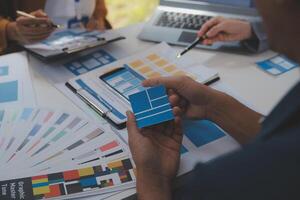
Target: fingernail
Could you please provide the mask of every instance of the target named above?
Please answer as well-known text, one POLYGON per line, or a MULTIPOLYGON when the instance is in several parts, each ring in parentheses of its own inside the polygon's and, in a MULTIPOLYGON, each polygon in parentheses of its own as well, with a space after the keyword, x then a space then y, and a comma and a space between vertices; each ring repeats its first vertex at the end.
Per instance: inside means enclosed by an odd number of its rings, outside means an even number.
POLYGON ((129 116, 131 115, 131 111, 126 111, 126 115, 129 116))

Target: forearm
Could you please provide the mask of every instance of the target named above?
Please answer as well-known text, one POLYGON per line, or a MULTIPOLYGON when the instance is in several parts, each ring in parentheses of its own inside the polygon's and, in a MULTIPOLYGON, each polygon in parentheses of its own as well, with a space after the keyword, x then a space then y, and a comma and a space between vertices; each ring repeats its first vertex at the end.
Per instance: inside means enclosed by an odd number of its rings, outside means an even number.
POLYGON ((2 54, 6 49, 8 45, 8 37, 7 28, 9 21, 1 17, 0 18, 0 54, 2 54))
POLYGON ((247 40, 246 39, 243 43, 250 51, 259 53, 264 51, 268 49, 269 47, 268 42, 267 35, 264 29, 262 22, 257 20, 251 22, 252 33, 252 37, 247 40))
POLYGON ((106 9, 105 1, 103 0, 96 0, 96 4, 95 9, 93 15, 93 17, 97 19, 104 18, 107 16, 107 7, 106 9))
POLYGON ((138 169, 137 172, 137 190, 138 200, 151 200, 155 199, 164 200, 171 200, 172 198, 172 188, 171 184, 172 185, 171 181, 165 179, 161 176, 158 174, 154 174, 146 170, 142 169, 138 169))
POLYGON ((226 94, 217 91, 216 99, 212 106, 207 115, 208 119, 216 123, 217 124, 234 138, 240 143, 244 144, 248 142, 256 136, 259 132, 261 128, 259 121, 262 116, 258 113, 250 109, 236 100, 232 97, 226 94))

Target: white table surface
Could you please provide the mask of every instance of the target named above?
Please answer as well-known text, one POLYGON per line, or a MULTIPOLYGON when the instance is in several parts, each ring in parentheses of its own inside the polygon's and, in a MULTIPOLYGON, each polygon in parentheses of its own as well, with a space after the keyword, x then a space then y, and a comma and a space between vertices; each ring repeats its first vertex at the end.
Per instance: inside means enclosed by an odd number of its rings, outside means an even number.
MULTIPOLYGON (((264 114, 268 113, 289 90, 299 80, 300 74, 298 68, 277 77, 268 74, 259 69, 256 65, 255 62, 268 58, 276 54, 272 51, 268 51, 257 55, 239 55, 228 53, 195 49, 190 52, 193 58, 200 64, 202 64, 218 71, 222 81, 228 85, 240 96, 264 114)), ((46 79, 33 70, 31 69, 31 74, 36 95, 38 106, 71 111, 80 113, 82 111, 77 107, 66 97, 58 91, 55 87, 48 83, 46 79)), ((130 55, 148 48, 155 44, 155 43, 141 41, 136 38, 141 29, 144 24, 139 24, 116 30, 120 33, 128 38, 113 45, 124 47, 128 50, 128 55, 130 55)), ((179 50, 183 47, 173 47, 179 50)), ((29 58, 29 66, 31 60, 35 58, 29 58)))
MULTIPOLYGON (((268 114, 278 102, 299 80, 300 74, 298 68, 277 77, 268 74, 259 69, 255 64, 255 62, 266 59, 276 54, 272 51, 268 51, 258 55, 239 55, 221 52, 196 49, 190 52, 193 58, 198 61, 200 65, 202 64, 218 71, 222 81, 228 85, 241 97, 252 105, 259 111, 264 114, 268 114)), ((79 114, 83 112, 71 101, 61 93, 37 72, 32 69, 33 61, 34 57, 29 57, 29 61, 30 71, 36 95, 38 106, 55 109, 62 109, 66 111, 75 112, 79 114)), ((117 47, 126 47, 127 54, 130 55, 148 48, 155 44, 155 43, 141 41, 136 38, 141 29, 144 24, 138 24, 117 30, 120 34, 127 37, 127 39, 113 44, 117 47)), ((119 198, 123 198, 128 195, 120 195, 119 198)), ((179 50, 183 47, 173 47, 179 50)), ((133 192, 128 191, 129 196, 133 192)))

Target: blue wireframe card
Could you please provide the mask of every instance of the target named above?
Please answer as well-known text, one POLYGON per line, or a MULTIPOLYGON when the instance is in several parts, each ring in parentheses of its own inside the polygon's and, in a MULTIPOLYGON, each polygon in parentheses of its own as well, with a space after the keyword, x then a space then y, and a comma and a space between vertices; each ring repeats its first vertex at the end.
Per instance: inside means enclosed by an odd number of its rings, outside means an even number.
POLYGON ((147 127, 158 124, 164 122, 169 121, 174 119, 174 117, 171 105, 168 99, 168 95, 164 86, 159 86, 150 88, 143 91, 129 96, 129 100, 136 118, 138 128, 142 128, 147 127))
POLYGON ((282 55, 278 55, 276 56, 271 58, 264 61, 258 62, 257 63, 257 64, 261 69, 270 74, 277 76, 287 72, 299 66, 299 64, 287 58, 286 56, 282 55))

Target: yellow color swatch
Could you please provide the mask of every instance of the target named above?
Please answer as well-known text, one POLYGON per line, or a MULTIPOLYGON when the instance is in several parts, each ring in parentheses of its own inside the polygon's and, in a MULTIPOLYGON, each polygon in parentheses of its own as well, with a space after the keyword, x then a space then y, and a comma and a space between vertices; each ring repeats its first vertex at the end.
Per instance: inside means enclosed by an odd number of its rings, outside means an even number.
POLYGON ((178 71, 172 74, 175 76, 183 76, 188 75, 184 72, 182 71, 178 71))
POLYGON ((161 67, 162 67, 168 64, 168 62, 166 60, 162 59, 154 63, 158 66, 161 67))
POLYGON ((140 68, 138 71, 143 74, 147 73, 153 70, 149 67, 147 66, 140 68))
POLYGON ((78 170, 79 174, 80 177, 92 175, 94 175, 94 171, 92 167, 88 167, 90 168, 86 168, 80 169, 78 170))
POLYGON ((123 165, 122 161, 118 161, 114 162, 108 163, 108 165, 107 165, 110 169, 122 167, 123 165))
POLYGON ((176 66, 175 65, 171 65, 164 68, 165 71, 170 73, 176 70, 176 66))
POLYGON ((161 77, 161 74, 157 72, 153 72, 153 73, 147 75, 148 78, 154 78, 161 77))
POLYGON ((135 61, 130 63, 130 66, 134 68, 137 68, 143 65, 144 64, 141 60, 137 60, 135 61))
POLYGON ((48 181, 48 178, 41 178, 43 179, 32 180, 32 184, 45 183, 49 182, 48 181))
POLYGON ((34 196, 44 194, 50 193, 50 189, 49 186, 42 186, 44 187, 33 188, 33 192, 34 196))
POLYGON ((155 54, 152 54, 147 57, 149 59, 147 60, 153 61, 158 60, 160 57, 159 56, 155 54))

